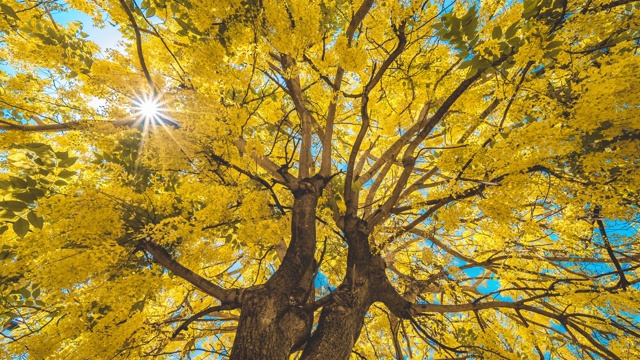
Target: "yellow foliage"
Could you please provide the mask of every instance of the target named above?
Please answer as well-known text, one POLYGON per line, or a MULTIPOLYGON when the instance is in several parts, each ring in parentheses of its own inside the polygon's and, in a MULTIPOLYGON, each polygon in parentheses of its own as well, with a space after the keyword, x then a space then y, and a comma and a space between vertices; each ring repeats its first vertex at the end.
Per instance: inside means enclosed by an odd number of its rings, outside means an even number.
POLYGON ((299 310, 314 321, 291 345, 290 357, 307 355, 292 345, 300 339, 317 340, 310 332, 328 321, 319 312, 349 309, 359 314, 355 333, 332 337, 332 341, 352 340, 346 358, 640 358, 638 287, 638 206, 640 199, 640 84, 638 47, 639 7, 635 2, 602 0, 501 2, 296 0, 84 1, 44 2, 0 1, 0 284, 0 358, 64 359, 173 357, 212 358, 228 356, 246 308, 245 292, 268 290, 265 308, 280 300, 287 317, 299 310), (156 114, 140 116, 142 99, 150 97, 159 104, 156 114), (119 34, 121 43, 114 49, 104 49, 98 35, 119 34), (317 191, 312 213, 300 212, 301 199, 317 191), (226 299, 210 289, 241 289, 226 299), (301 269, 298 278, 277 279, 281 268, 289 274, 301 269), (283 282, 296 291, 275 292, 283 282), (399 298, 409 304, 398 311, 399 298), (366 308, 353 310, 361 299, 366 308))

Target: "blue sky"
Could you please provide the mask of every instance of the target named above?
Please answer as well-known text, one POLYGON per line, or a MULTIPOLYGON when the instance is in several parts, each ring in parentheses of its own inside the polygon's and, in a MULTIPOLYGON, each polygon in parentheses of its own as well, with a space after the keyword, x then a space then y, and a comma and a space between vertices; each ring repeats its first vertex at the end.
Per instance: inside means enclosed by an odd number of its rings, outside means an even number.
POLYGON ((103 51, 107 49, 118 49, 118 42, 123 38, 117 28, 111 25, 107 22, 103 28, 99 28, 93 25, 93 20, 88 15, 76 10, 71 10, 63 12, 57 12, 53 13, 53 16, 56 21, 66 26, 69 22, 78 21, 83 24, 83 31, 89 35, 89 39, 99 45, 103 51))

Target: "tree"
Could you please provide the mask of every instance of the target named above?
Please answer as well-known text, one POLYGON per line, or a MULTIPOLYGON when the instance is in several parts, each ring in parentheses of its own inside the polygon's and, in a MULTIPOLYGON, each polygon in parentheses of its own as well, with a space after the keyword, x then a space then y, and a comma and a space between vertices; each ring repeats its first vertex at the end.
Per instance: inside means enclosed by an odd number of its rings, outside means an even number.
POLYGON ((251 359, 498 358, 640 358, 638 221, 640 84, 638 2, 629 0, 527 0, 523 2, 291 0, 68 1, 1 1, 1 118, 0 227, 0 321, 3 325, 0 353, 5 358, 119 358, 170 357, 251 359), (60 15, 86 13, 97 26, 117 30, 124 36, 119 49, 103 50, 88 38, 81 22, 62 22, 60 15))

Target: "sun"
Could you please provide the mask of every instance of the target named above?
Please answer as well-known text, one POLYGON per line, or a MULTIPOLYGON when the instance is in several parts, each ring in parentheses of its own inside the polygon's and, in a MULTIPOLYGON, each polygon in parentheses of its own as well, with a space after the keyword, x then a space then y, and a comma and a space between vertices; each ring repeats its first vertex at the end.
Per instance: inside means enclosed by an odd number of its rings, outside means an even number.
POLYGON ((153 118, 159 116, 160 112, 160 107, 158 103, 158 102, 152 100, 150 101, 145 101, 141 103, 139 108, 142 115, 146 118, 153 118))
POLYGON ((160 98, 152 96, 144 96, 135 100, 135 116, 139 119, 143 120, 146 122, 161 122, 165 118, 163 102, 161 102, 160 98))

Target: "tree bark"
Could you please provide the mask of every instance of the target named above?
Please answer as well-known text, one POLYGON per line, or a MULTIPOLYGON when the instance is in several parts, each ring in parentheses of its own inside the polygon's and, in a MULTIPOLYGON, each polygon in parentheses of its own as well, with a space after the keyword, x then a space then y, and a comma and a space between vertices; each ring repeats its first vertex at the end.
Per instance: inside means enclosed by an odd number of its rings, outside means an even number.
POLYGON ((368 242, 368 234, 358 230, 363 226, 359 220, 347 221, 346 237, 349 245, 346 276, 342 283, 331 296, 330 302, 323 307, 317 328, 303 351, 301 359, 305 360, 318 359, 349 359, 353 348, 359 336, 364 323, 364 319, 369 308, 376 300, 375 294, 380 276, 384 276, 385 263, 380 257, 372 256, 368 242))
POLYGON ((317 328, 303 352, 301 360, 323 359, 349 359, 352 349, 360 334, 364 321, 365 316, 372 302, 371 285, 368 281, 354 286, 344 283, 336 290, 330 303, 323 307, 317 328))
POLYGON ((303 308, 305 304, 313 301, 313 284, 316 267, 314 256, 316 248, 316 209, 318 200, 324 186, 324 180, 317 178, 301 180, 294 191, 294 203, 292 211, 291 240, 281 265, 271 278, 263 285, 246 290, 240 301, 241 313, 230 359, 235 360, 266 360, 287 359, 293 348, 308 339, 313 321, 313 310, 303 308))
POLYGON ((348 359, 363 327, 365 317, 371 305, 381 297, 377 294, 389 284, 385 272, 385 262, 378 256, 372 255, 368 240, 369 235, 365 221, 354 217, 345 220, 345 237, 348 243, 347 272, 342 284, 331 294, 327 303, 323 306, 316 330, 311 334, 313 319, 312 307, 304 306, 313 302, 314 278, 317 267, 314 257, 316 246, 316 234, 315 221, 317 203, 324 182, 311 179, 304 180, 294 193, 291 242, 281 265, 274 275, 263 285, 246 290, 241 299, 241 314, 230 359, 255 359, 274 360, 287 359, 292 352, 304 346, 301 359, 348 359))
POLYGON ((231 354, 230 359, 236 360, 266 360, 287 359, 294 345, 306 339, 311 329, 313 317, 312 313, 304 310, 300 307, 290 303, 287 294, 277 291, 273 291, 266 287, 261 287, 247 296, 241 307, 241 313, 234 343, 231 354))

